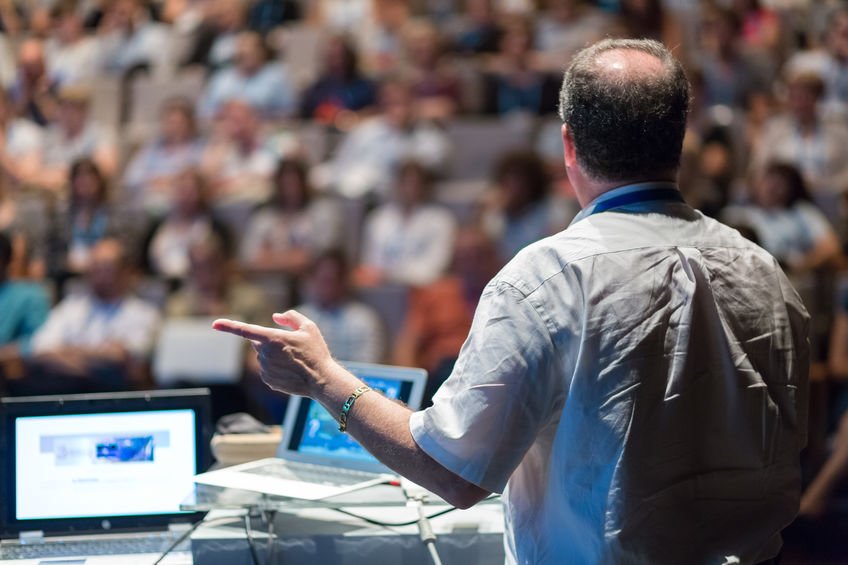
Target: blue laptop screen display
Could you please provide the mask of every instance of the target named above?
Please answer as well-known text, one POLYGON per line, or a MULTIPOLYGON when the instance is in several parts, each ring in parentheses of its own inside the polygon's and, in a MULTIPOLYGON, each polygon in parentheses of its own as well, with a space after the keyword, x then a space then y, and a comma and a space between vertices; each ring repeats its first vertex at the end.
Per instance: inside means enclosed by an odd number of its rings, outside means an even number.
MULTIPOLYGON (((320 404, 304 399, 300 406, 290 447, 298 452, 349 460, 375 462, 375 458, 349 435, 338 431, 338 423, 320 404)), ((363 376, 362 380, 373 389, 378 390, 390 399, 408 402, 412 387, 411 381, 363 376)))
POLYGON ((179 504, 192 489, 193 475, 198 472, 195 447, 195 411, 190 409, 19 417, 15 419, 15 451, 16 519, 24 520, 165 514, 179 512, 179 504))

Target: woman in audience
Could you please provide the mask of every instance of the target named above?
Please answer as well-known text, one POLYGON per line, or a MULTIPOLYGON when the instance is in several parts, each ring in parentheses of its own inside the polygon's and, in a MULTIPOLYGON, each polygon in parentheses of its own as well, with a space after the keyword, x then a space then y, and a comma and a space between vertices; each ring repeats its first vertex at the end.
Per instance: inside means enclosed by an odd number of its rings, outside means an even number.
POLYGON ((375 83, 360 72, 357 53, 351 42, 342 36, 336 36, 330 39, 326 48, 323 74, 303 93, 300 114, 303 119, 313 119, 325 124, 333 124, 341 111, 359 112, 375 105, 377 96, 375 83))
POLYGON ((51 272, 60 279, 66 275, 77 275, 85 272, 88 268, 91 251, 100 240, 115 235, 118 229, 109 201, 108 188, 108 181, 92 159, 84 158, 73 163, 70 167, 68 189, 68 200, 64 210, 54 221, 54 232, 51 238, 51 272))
POLYGON ((449 264, 456 225, 456 221, 450 211, 430 202, 430 175, 427 169, 418 162, 409 161, 401 165, 396 177, 394 200, 377 208, 366 218, 361 263, 355 274, 355 281, 362 286, 374 286, 385 283, 398 283, 417 286, 431 283, 444 273, 449 264))
POLYGON ((504 154, 496 165, 493 178, 496 188, 489 201, 483 217, 484 226, 490 235, 497 243, 500 259, 505 263, 524 247, 565 227, 567 221, 560 216, 560 208, 551 205, 550 192, 550 178, 544 161, 535 152, 517 151, 504 154))
POLYGON ((202 149, 202 142, 198 136, 194 118, 194 106, 187 98, 173 98, 163 103, 160 113, 159 133, 156 138, 140 149, 130 162, 124 174, 124 200, 135 208, 155 213, 162 213, 170 207, 173 199, 170 193, 175 177, 187 169, 193 168, 198 165, 202 149))
POLYGON ((754 230, 761 245, 792 271, 798 273, 833 265, 839 257, 840 249, 837 237, 824 215, 810 202, 804 181, 798 169, 791 165, 780 163, 769 164, 755 184, 751 202, 746 205, 728 207, 720 216, 727 223, 750 226, 754 230))
POLYGON ((270 200, 250 217, 242 239, 241 254, 242 265, 246 270, 256 272, 279 272, 291 276, 299 276, 309 265, 317 253, 342 244, 342 222, 338 207, 329 199, 315 198, 309 182, 307 165, 302 159, 290 158, 280 160, 273 178, 274 191, 270 200))
POLYGON ((206 180, 196 169, 188 169, 175 178, 173 190, 175 201, 170 213, 151 227, 143 245, 143 259, 149 272, 169 279, 175 284, 184 279, 189 270, 189 249, 193 243, 204 240, 214 235, 220 238, 227 247, 231 244, 229 233, 225 226, 215 218, 209 209, 206 198, 206 180))

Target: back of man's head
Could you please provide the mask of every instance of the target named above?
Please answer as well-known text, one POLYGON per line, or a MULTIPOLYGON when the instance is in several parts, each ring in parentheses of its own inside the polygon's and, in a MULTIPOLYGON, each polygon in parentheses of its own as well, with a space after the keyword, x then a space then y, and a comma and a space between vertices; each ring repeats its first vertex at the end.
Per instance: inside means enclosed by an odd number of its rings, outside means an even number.
POLYGON ((673 177, 679 165, 689 105, 689 85, 682 66, 661 43, 650 40, 608 40, 594 44, 578 53, 565 74, 560 97, 560 115, 567 127, 574 144, 577 162, 587 175, 599 181, 607 182, 645 180, 663 180, 673 177))

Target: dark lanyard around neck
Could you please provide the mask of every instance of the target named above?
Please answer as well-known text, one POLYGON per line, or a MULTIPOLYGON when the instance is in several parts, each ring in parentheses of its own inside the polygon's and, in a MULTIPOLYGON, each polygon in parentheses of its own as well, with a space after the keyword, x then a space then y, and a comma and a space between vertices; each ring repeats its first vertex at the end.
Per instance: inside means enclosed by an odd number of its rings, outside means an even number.
POLYGON ((664 202, 685 203, 680 191, 674 188, 655 188, 632 192, 616 196, 602 201, 595 204, 589 215, 591 215, 633 205, 651 202, 664 202))

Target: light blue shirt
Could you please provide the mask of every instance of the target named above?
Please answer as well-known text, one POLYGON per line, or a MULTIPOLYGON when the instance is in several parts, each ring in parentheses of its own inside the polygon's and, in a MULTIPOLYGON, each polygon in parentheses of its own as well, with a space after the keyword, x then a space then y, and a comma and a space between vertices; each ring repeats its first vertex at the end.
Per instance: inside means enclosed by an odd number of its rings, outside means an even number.
POLYGON ((212 77, 200 103, 199 114, 202 118, 208 120, 213 118, 223 104, 233 99, 237 99, 248 103, 265 118, 283 117, 294 113, 296 102, 292 84, 284 68, 276 64, 268 64, 252 76, 245 76, 232 67, 219 71, 212 77))
POLYGON ((806 441, 809 315, 773 257, 731 229, 678 202, 656 202, 664 213, 623 213, 619 210, 586 215, 562 232, 525 248, 487 286, 452 375, 434 396, 434 406, 411 415, 410 430, 417 444, 445 468, 491 492, 504 492, 507 562, 524 564, 601 563, 754 563, 774 557, 781 547, 780 531, 796 517, 800 494, 799 453, 806 441))

